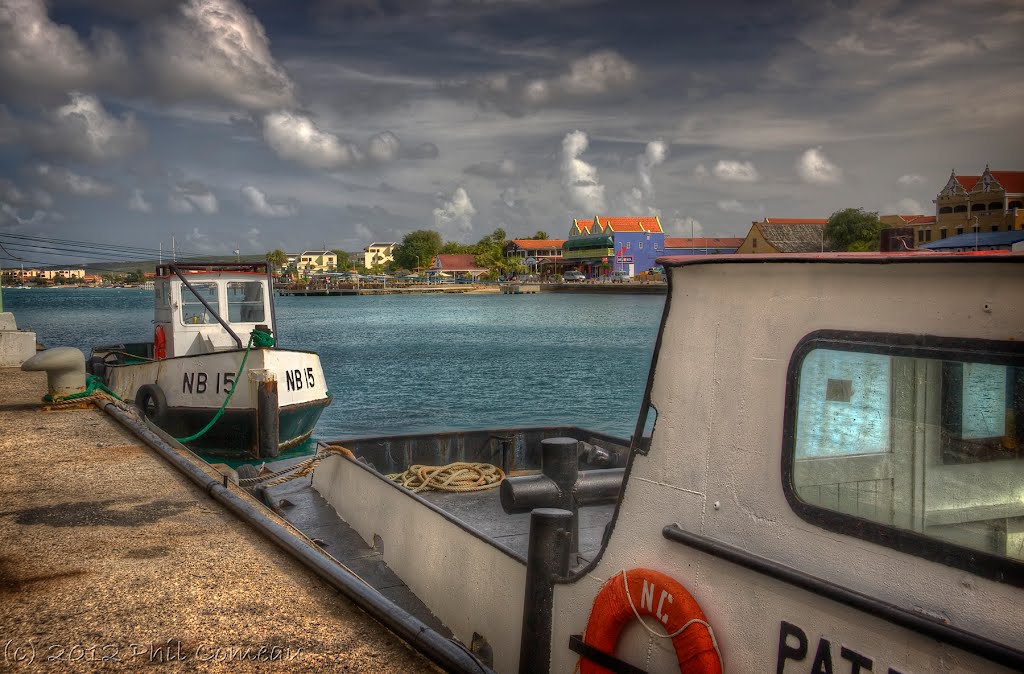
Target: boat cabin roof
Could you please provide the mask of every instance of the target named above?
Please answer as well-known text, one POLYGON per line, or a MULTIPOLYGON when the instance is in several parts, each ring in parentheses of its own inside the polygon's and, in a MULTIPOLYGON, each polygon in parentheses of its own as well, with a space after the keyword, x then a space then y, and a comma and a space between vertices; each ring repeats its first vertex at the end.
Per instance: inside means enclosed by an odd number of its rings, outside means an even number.
POLYGON ((247 263, 225 262, 213 262, 200 264, 190 263, 174 263, 158 265, 156 269, 156 278, 167 278, 176 275, 175 270, 185 275, 192 275, 213 274, 222 276, 238 274, 267 276, 269 272, 269 266, 266 262, 247 263))
POLYGON ((789 263, 838 263, 879 264, 929 262, 970 262, 974 261, 983 262, 1018 261, 1024 260, 1024 253, 1017 252, 984 250, 953 253, 942 253, 931 251, 914 251, 883 253, 798 253, 757 255, 741 254, 728 254, 704 256, 665 256, 657 258, 656 262, 666 267, 680 267, 705 264, 766 263, 784 262, 789 263))

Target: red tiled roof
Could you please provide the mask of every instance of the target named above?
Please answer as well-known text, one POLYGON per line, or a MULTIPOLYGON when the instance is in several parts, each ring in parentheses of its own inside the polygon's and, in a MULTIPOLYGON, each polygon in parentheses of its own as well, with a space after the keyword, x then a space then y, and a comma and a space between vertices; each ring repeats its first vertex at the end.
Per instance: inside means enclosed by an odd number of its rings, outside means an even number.
POLYGON ((971 190, 981 177, 979 176, 965 176, 957 175, 956 179, 966 191, 970 192, 971 190))
POLYGON ((1024 171, 991 171, 992 176, 1003 186, 1007 193, 1019 194, 1024 193, 1024 171))
POLYGON ((665 242, 665 249, 713 248, 738 248, 744 240, 744 238, 682 238, 666 237, 665 242))
POLYGON ((828 219, 800 218, 767 218, 761 223, 756 221, 751 224, 791 225, 804 225, 808 224, 819 225, 828 223, 828 219))
MULTIPOLYGON (((1018 194, 1024 194, 1024 171, 999 171, 993 170, 989 172, 1003 187, 1007 193, 1018 194)), ((975 176, 957 175, 956 179, 969 193, 975 186, 982 176, 975 176)))
POLYGON ((574 219, 574 224, 582 231, 589 233, 590 229, 593 224, 593 220, 584 220, 574 219))
POLYGON ((565 242, 565 240, 553 239, 540 240, 536 239, 515 239, 510 241, 523 249, 528 250, 534 250, 553 247, 560 248, 565 242))
POLYGON ((937 217, 933 215, 932 216, 920 215, 900 215, 899 217, 908 225, 926 225, 935 224, 937 221, 937 217))
POLYGON ((605 226, 611 226, 613 232, 662 232, 663 230, 657 217, 611 217, 597 216, 598 221, 605 226))
POLYGON ((475 255, 471 254, 439 254, 437 257, 440 263, 440 267, 433 267, 438 268, 443 271, 485 271, 485 269, 477 265, 475 261, 475 255))

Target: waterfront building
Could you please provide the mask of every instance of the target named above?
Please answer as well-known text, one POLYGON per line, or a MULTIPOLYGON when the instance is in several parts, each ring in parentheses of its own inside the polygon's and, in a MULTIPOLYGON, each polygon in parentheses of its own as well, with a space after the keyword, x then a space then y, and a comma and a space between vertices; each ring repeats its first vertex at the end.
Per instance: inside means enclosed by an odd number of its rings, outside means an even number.
POLYGON ((524 261, 530 257, 540 263, 548 263, 561 259, 563 255, 563 246, 566 240, 560 239, 514 239, 507 242, 504 248, 505 257, 517 257, 524 261))
POLYGON ((591 220, 574 219, 568 237, 562 247, 562 269, 575 268, 592 278, 611 275, 612 271, 622 271, 632 276, 650 269, 656 265, 656 258, 665 255, 665 234, 658 217, 618 217, 596 216, 591 220))
POLYGON ((934 201, 936 205, 936 223, 930 227, 924 242, 975 232, 1001 232, 1021 230, 1024 226, 1024 171, 993 171, 986 165, 984 172, 979 176, 956 175, 955 169, 934 201))
POLYGON ((727 254, 735 253, 744 241, 743 237, 705 237, 691 238, 665 237, 665 255, 671 256, 686 255, 727 254))
POLYGON ((736 251, 742 254, 766 254, 820 252, 831 250, 824 236, 827 219, 798 218, 766 218, 762 221, 754 221, 748 233, 736 251))
POLYGON ((917 246, 923 249, 947 252, 984 251, 1000 250, 1007 251, 1014 250, 1014 246, 1024 243, 1024 230, 1009 231, 969 232, 917 246))
POLYGON ((315 273, 333 271, 336 269, 337 261, 337 255, 330 251, 305 251, 300 254, 296 267, 298 272, 305 276, 315 273))
POLYGON ((449 278, 477 280, 481 276, 487 273, 487 269, 476 265, 474 254, 439 254, 434 259, 430 268, 427 273, 431 275, 449 278))
MULTIPOLYGON (((889 236, 892 237, 897 235, 912 247, 918 245, 929 242, 938 237, 936 233, 937 216, 918 214, 916 215, 885 215, 879 216, 879 220, 888 228, 894 230, 889 236)), ((899 250, 902 248, 890 248, 886 250, 899 250)))
POLYGON ((85 277, 86 273, 84 269, 47 269, 38 272, 38 277, 48 280, 53 280, 58 278, 69 279, 81 279, 85 277))
POLYGON ((374 242, 364 249, 364 268, 369 269, 394 261, 393 251, 398 244, 395 242, 386 242, 384 243, 374 242))

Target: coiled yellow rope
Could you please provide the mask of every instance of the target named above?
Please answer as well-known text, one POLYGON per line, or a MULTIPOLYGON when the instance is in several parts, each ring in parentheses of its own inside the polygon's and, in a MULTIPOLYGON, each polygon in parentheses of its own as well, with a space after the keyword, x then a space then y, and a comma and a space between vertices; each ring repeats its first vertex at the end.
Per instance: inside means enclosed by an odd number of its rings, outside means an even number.
POLYGON ((490 489, 498 486, 506 478, 502 468, 486 463, 455 462, 442 466, 412 465, 405 472, 387 475, 387 478, 414 492, 430 490, 453 492, 469 492, 490 489))

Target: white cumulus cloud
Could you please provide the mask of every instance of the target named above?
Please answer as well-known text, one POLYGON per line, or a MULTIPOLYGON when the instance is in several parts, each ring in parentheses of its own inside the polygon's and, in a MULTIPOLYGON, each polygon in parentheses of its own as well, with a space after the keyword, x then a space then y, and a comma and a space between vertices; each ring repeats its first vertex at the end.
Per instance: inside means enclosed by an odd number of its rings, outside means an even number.
POLYGON ((562 141, 562 158, 561 169, 562 181, 568 201, 572 206, 588 216, 602 213, 605 209, 605 187, 600 183, 597 168, 579 158, 589 146, 589 140, 585 132, 577 130, 567 134, 562 141))
POLYGON ((145 213, 150 213, 152 210, 152 206, 145 198, 141 189, 135 188, 129 200, 128 205, 129 210, 145 213))
POLYGON ((923 176, 916 174, 906 174, 901 176, 897 180, 897 182, 903 185, 911 185, 924 184, 925 180, 923 176))
POLYGON ((219 212, 219 204, 217 198, 208 187, 196 180, 177 184, 174 191, 168 198, 168 208, 173 212, 181 214, 188 214, 197 211, 207 214, 213 214, 219 212))
POLYGON ((123 157, 131 153, 144 142, 144 134, 132 113, 126 112, 119 118, 109 114, 96 97, 79 92, 70 92, 70 102, 51 112, 49 126, 41 131, 41 139, 47 149, 88 161, 101 161, 123 157))
POLYGON ((266 142, 275 153, 282 158, 301 163, 311 167, 329 169, 336 168, 358 161, 363 155, 353 144, 342 141, 336 135, 322 130, 307 116, 286 111, 280 111, 266 115, 263 120, 263 135, 266 142))
POLYGON ((163 94, 173 99, 192 98, 223 100, 251 110, 266 110, 292 106, 295 102, 295 84, 270 53, 270 44, 263 26, 255 16, 237 0, 189 0, 180 6, 174 16, 160 24, 156 31, 156 37, 146 49, 147 64, 163 94))
POLYGON ((0 80, 5 81, 5 93, 20 98, 47 98, 71 90, 93 87, 125 66, 125 58, 120 42, 112 32, 104 30, 93 30, 92 44, 86 44, 70 26, 56 23, 48 16, 45 0, 4 0, 0 5, 0 80))
POLYGON ((921 204, 917 201, 911 198, 901 198, 897 202, 886 204, 882 210, 883 214, 916 215, 921 215, 926 214, 921 204))
POLYGON ((703 227, 701 223, 693 217, 687 216, 681 216, 676 212, 672 220, 669 228, 671 232, 677 236, 686 238, 703 236, 703 227))
POLYGON ((835 184, 842 181, 842 170, 827 158, 820 147, 808 149, 802 154, 797 163, 798 173, 805 182, 816 184, 835 184))
POLYGON ((294 204, 289 203, 273 204, 268 201, 265 194, 254 186, 248 185, 241 188, 243 202, 247 210, 251 213, 258 215, 269 217, 289 217, 295 215, 297 210, 294 204))
POLYGON ((448 239, 455 240, 460 240, 473 229, 472 220, 476 210, 468 194, 464 188, 458 187, 448 199, 439 207, 433 210, 435 228, 448 239))
POLYGON ((77 196, 88 197, 106 197, 114 193, 113 187, 91 177, 82 175, 65 168, 52 166, 48 164, 39 164, 36 168, 36 172, 40 179, 52 189, 77 196))
POLYGON ((719 209, 724 212, 743 213, 749 211, 740 201, 733 199, 727 200, 720 200, 716 203, 719 209))
POLYGON ((523 113, 524 108, 534 108, 566 100, 596 97, 627 89, 637 80, 637 68, 619 53, 612 50, 600 50, 572 60, 567 71, 550 77, 525 77, 521 75, 502 73, 487 76, 468 86, 484 100, 515 114, 523 113))
POLYGON ((720 179, 725 181, 736 182, 754 182, 758 181, 760 177, 758 172, 752 163, 748 161, 744 162, 731 160, 719 160, 713 169, 714 175, 720 179))

